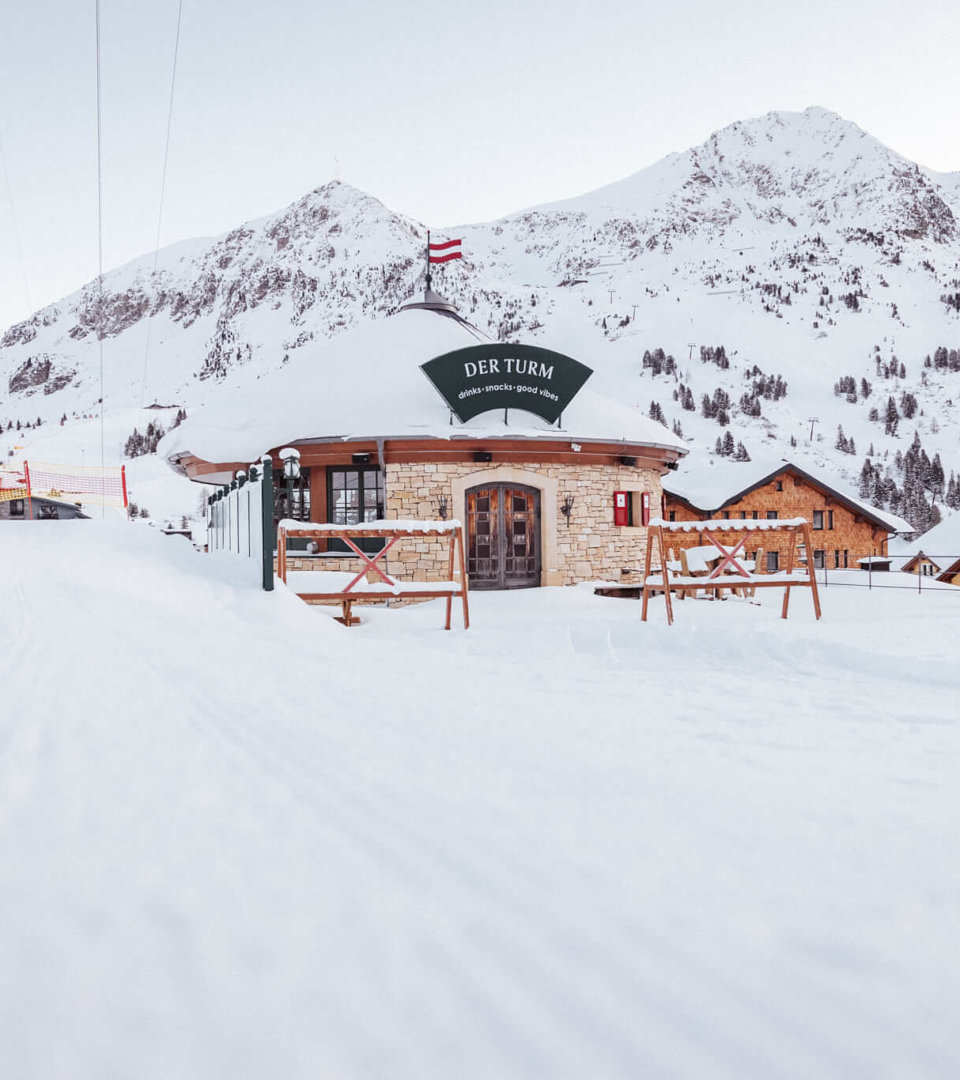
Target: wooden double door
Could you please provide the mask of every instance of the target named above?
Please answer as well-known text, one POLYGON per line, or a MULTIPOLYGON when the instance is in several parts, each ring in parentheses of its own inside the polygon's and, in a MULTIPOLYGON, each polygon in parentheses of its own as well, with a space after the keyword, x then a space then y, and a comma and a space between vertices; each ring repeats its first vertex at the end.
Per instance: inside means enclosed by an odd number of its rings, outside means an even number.
POLYGON ((479 589, 509 589, 539 586, 541 573, 540 530, 540 493, 535 489, 518 485, 500 484, 469 489, 466 494, 467 512, 467 570, 470 588, 479 589))

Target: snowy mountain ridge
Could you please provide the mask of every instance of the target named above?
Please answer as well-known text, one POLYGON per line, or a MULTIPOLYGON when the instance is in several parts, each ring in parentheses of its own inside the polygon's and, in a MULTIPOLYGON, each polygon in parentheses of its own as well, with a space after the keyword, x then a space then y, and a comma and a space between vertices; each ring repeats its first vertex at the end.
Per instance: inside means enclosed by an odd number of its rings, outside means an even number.
MULTIPOLYGON (((896 476, 896 457, 917 430, 930 459, 939 452, 947 471, 960 469, 953 402, 960 392, 955 356, 960 337, 960 173, 938 174, 914 164, 829 110, 814 107, 801 113, 774 112, 721 129, 702 144, 592 193, 442 233, 463 238, 465 259, 438 269, 434 282, 470 319, 497 339, 541 340, 595 367, 594 387, 647 412, 658 406, 667 425, 680 427, 697 453, 720 451, 728 430, 746 450, 806 455, 857 480, 863 454, 872 443, 874 464, 896 476), (777 375, 788 392, 772 400, 763 390, 777 375), (942 367, 925 364, 939 347, 947 353, 942 367), (644 354, 670 356, 673 364, 644 363, 644 354), (839 379, 853 380, 857 391, 834 391, 839 379), (889 431, 887 398, 901 417, 889 431)), ((423 286, 426 228, 350 186, 333 181, 283 209, 212 240, 181 243, 148 256, 104 275, 102 302, 96 281, 0 335, 0 417, 7 423, 94 413, 99 388, 97 327, 102 327, 107 413, 157 401, 193 409, 224 386, 251 386, 300 352, 322 359, 322 340, 391 313, 423 286)))

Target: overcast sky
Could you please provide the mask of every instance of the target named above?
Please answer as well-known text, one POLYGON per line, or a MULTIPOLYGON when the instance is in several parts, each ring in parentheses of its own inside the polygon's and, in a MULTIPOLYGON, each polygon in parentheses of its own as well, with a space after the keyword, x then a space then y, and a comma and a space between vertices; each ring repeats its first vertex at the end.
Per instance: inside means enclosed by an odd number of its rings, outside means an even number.
MULTIPOLYGON (((161 242, 219 233, 280 208, 336 176, 433 227, 494 218, 526 206, 575 195, 631 174, 669 153, 695 145, 726 124, 770 111, 822 105, 843 115, 907 157, 940 171, 960 171, 960 8, 951 0, 823 0, 783 2, 676 0, 655 5, 636 0, 498 0, 409 4, 372 0, 327 5, 313 0, 184 0, 161 242)), ((95 0, 36 0, 4 7, 0 79, 0 328, 73 290, 97 273, 95 0)), ((179 0, 101 0, 104 256, 106 269, 154 249, 179 0)))

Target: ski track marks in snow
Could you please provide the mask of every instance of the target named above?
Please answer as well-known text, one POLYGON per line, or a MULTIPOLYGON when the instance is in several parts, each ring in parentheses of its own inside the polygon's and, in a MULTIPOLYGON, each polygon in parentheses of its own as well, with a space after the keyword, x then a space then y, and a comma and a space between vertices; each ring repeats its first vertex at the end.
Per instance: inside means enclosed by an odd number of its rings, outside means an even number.
POLYGON ((272 597, 231 586, 212 563, 140 529, 102 535, 95 550, 82 523, 17 551, 14 534, 0 534, 0 555, 22 572, 2 587, 4 689, 11 708, 0 721, 0 1006, 10 1025, 0 1056, 3 1077, 75 1078, 396 1077, 801 1080, 941 1079, 957 1060, 954 919, 960 887, 949 853, 955 822, 956 686, 949 668, 916 678, 954 637, 960 608, 907 606, 902 599, 829 593, 819 625, 797 595, 785 624, 778 606, 686 601, 668 630, 657 607, 643 626, 636 603, 595 598, 585 589, 474 597, 472 630, 440 631, 440 603, 396 611, 362 610, 363 624, 346 632, 282 592, 272 597))

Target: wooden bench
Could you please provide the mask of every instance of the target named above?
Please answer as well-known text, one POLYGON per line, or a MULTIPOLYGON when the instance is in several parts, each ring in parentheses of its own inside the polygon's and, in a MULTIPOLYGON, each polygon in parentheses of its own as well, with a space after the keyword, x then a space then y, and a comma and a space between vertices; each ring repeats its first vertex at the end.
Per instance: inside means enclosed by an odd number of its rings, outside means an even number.
POLYGON ((464 628, 469 628, 468 588, 460 521, 379 520, 355 525, 319 524, 285 520, 279 523, 277 541, 278 575, 284 583, 290 585, 301 599, 308 602, 339 601, 342 613, 338 620, 348 627, 360 621, 352 612, 354 602, 371 600, 446 598, 445 630, 451 629, 452 603, 455 597, 461 598, 464 628), (448 565, 448 580, 432 582, 422 581, 401 581, 388 574, 378 563, 397 542, 405 538, 449 538, 448 565), (335 539, 343 541, 361 561, 360 571, 287 571, 287 541, 293 538, 320 541, 335 539), (386 542, 379 551, 372 553, 363 552, 355 541, 367 538, 383 538, 386 542), (339 586, 325 589, 312 579, 327 578, 326 584, 339 586), (460 576, 459 580, 453 579, 457 563, 460 576))

